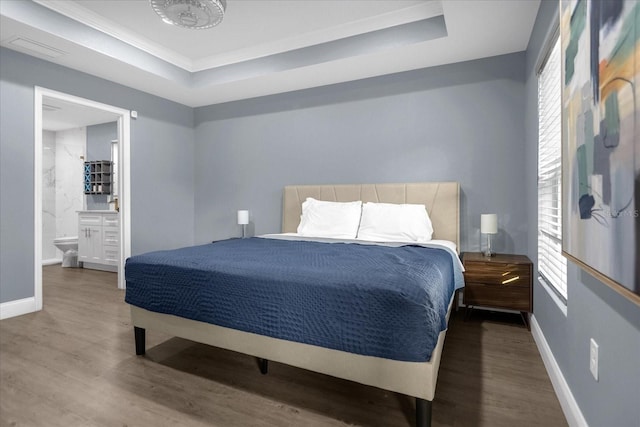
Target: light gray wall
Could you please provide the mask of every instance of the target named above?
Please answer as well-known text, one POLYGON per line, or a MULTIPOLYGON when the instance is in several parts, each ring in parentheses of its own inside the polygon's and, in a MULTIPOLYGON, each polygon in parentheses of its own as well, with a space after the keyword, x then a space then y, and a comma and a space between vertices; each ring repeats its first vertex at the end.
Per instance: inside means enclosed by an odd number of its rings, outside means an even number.
MULTIPOLYGON (((117 139, 118 129, 117 122, 110 122, 91 126, 87 126, 86 131, 87 135, 86 152, 86 161, 111 160, 111 141, 117 139)), ((85 195, 86 201, 86 208, 89 210, 109 210, 111 207, 108 202, 109 195, 85 195)))
POLYGON ((33 112, 33 89, 10 81, 6 81, 4 77, 7 62, 0 51, 0 231, 0 303, 34 296, 33 267, 34 246, 33 241, 34 215, 33 192, 33 143, 34 133, 33 114, 26 115, 29 111, 33 112))
POLYGON ((86 160, 88 161, 111 160, 111 141, 117 139, 117 122, 113 122, 87 126, 87 135, 86 160))
POLYGON ((194 144, 193 109, 164 99, 6 49, 0 48, 0 201, 0 303, 34 296, 33 260, 34 246, 33 224, 34 212, 33 189, 34 89, 36 85, 119 107, 139 111, 138 120, 131 120, 131 177, 132 253, 136 254, 151 250, 189 245, 193 243, 194 199, 194 144))
MULTIPOLYGON (((534 313, 555 358, 582 412, 590 426, 640 426, 640 308, 582 270, 570 261, 568 267, 568 300, 566 317, 544 287, 536 279, 534 289, 534 313), (589 372, 589 338, 593 338, 599 343, 599 380, 595 381, 589 372)), ((526 85, 527 100, 525 121, 526 133, 526 204, 530 213, 528 236, 529 257, 537 263, 537 89, 536 64, 543 50, 543 43, 558 14, 558 2, 543 1, 541 5, 526 55, 527 80, 526 85)))
POLYGON ((524 253, 527 248, 527 214, 524 201, 525 180, 522 171, 525 165, 524 128, 524 54, 520 53, 374 78, 319 88, 200 108, 196 108, 196 176, 195 221, 197 242, 240 235, 241 229, 236 225, 235 210, 250 209, 254 234, 279 232, 281 228, 281 192, 286 184, 372 183, 452 180, 461 182, 462 198, 461 247, 466 250, 477 250, 480 244, 479 225, 481 213, 494 212, 498 214, 500 231, 496 244, 498 251, 524 253))

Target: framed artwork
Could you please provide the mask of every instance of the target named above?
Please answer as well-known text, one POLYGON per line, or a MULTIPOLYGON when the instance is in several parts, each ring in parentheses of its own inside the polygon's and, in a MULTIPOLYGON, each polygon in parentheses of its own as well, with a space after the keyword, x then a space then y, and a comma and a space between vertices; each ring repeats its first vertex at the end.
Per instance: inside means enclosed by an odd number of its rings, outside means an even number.
POLYGON ((562 129, 563 181, 562 202, 563 252, 568 258, 623 295, 640 304, 640 89, 640 2, 635 0, 560 0, 560 28, 563 69, 562 86, 562 129))

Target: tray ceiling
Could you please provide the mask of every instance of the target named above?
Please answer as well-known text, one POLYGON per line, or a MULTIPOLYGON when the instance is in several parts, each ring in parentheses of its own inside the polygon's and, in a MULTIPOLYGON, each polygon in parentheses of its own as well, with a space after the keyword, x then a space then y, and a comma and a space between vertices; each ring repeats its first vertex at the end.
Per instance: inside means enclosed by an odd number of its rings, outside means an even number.
POLYGON ((0 5, 0 45, 18 51, 194 107, 214 104, 297 90, 405 71, 522 51, 526 49, 539 6, 539 0, 508 1, 504 0, 385 1, 319 0, 228 0, 225 18, 219 26, 205 30, 190 30, 163 24, 147 1, 137 0, 1 0, 0 5))

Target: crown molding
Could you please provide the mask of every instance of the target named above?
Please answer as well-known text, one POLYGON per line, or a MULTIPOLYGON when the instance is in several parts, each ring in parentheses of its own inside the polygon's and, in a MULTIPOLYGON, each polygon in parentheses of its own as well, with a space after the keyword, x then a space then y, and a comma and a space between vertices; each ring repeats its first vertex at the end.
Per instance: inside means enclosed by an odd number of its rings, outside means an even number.
POLYGON ((350 22, 324 29, 305 33, 297 36, 257 45, 248 48, 195 60, 193 64, 193 71, 196 72, 277 54, 292 50, 308 47, 340 39, 426 19, 444 14, 441 0, 429 0, 417 5, 350 22))
POLYGON ((443 14, 443 8, 440 0, 432 0, 410 7, 320 30, 285 39, 241 49, 226 53, 193 60, 122 27, 112 21, 105 19, 100 15, 71 1, 63 0, 33 0, 33 2, 119 40, 156 57, 168 63, 192 73, 231 64, 268 56, 292 50, 369 32, 425 19, 443 14))

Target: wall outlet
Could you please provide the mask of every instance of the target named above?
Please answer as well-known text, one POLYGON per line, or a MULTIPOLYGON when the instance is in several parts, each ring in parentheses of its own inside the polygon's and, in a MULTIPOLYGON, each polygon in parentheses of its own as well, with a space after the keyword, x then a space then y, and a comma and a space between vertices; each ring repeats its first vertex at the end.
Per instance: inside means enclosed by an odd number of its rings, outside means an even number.
POLYGON ((599 347, 595 340, 592 337, 590 340, 590 353, 589 364, 590 370, 595 380, 598 381, 598 359, 599 347))

